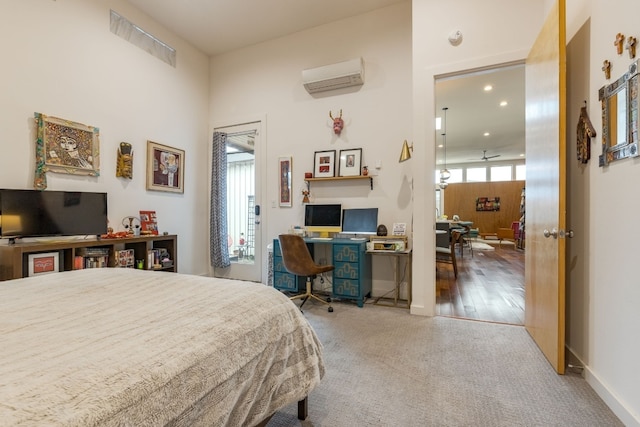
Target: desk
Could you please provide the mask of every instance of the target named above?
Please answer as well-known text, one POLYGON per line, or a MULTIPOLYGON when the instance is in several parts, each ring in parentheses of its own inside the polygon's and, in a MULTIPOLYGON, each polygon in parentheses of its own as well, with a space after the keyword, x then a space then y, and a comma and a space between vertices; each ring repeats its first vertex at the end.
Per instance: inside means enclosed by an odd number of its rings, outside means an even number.
MULTIPOLYGON (((371 295, 372 279, 371 256, 366 253, 366 241, 359 241, 347 239, 315 240, 311 238, 304 238, 313 257, 315 246, 320 245, 331 245, 331 263, 334 267, 333 271, 327 273, 332 283, 332 297, 339 299, 347 299, 356 300, 358 306, 363 307, 365 299, 371 295)), ((274 258, 273 263, 274 287, 279 290, 297 292, 304 292, 305 286, 305 278, 293 275, 284 268, 278 239, 274 239, 274 258)))
POLYGON ((389 256, 394 257, 394 275, 395 281, 394 298, 385 298, 385 296, 377 297, 374 301, 374 305, 378 305, 405 308, 410 308, 412 295, 412 250, 407 250, 405 251, 367 251, 367 253, 376 256, 389 256), (406 306, 400 306, 398 305, 400 293, 400 289, 402 282, 402 278, 400 274, 400 259, 405 257, 405 271, 407 271, 407 277, 406 281, 407 285, 407 295, 406 306))

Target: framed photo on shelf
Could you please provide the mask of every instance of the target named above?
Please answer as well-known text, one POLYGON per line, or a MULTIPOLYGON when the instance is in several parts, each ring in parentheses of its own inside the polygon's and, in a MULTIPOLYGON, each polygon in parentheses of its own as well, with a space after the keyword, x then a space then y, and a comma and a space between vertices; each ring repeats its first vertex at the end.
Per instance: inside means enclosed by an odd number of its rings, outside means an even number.
POLYGON ((314 158, 314 177, 318 178, 329 177, 335 177, 335 160, 336 150, 329 150, 327 151, 316 151, 314 158))
POLYGON ((28 277, 52 273, 59 272, 59 252, 50 252, 48 253, 42 253, 28 254, 28 277))
POLYGON ((170 192, 179 193, 184 193, 184 172, 185 152, 186 151, 149 141, 147 143, 147 190, 170 192))
POLYGON ((291 207, 292 205, 291 177, 292 173, 292 157, 281 157, 278 159, 279 167, 279 205, 281 207, 291 207))
POLYGON ((361 175, 362 149, 358 148, 356 149, 340 150, 340 157, 339 175, 340 177, 353 176, 357 176, 361 175))

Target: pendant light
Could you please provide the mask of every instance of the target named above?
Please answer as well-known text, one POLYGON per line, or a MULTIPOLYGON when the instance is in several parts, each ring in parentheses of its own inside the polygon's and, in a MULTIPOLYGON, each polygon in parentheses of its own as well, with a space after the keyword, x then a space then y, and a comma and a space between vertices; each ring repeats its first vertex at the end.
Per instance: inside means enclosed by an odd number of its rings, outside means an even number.
POLYGON ((446 164, 446 129, 447 125, 446 118, 446 113, 449 107, 443 107, 442 109, 444 112, 443 122, 443 127, 444 131, 442 134, 444 153, 444 169, 440 169, 440 176, 441 188, 445 188, 441 186, 444 182, 446 185, 446 181, 451 177, 451 173, 448 170, 446 164))

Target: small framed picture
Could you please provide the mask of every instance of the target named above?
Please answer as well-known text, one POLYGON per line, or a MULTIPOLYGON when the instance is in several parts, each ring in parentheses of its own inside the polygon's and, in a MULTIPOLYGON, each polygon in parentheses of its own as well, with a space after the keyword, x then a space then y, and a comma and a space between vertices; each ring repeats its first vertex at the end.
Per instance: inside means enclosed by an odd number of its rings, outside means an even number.
POLYGON ((279 165, 279 202, 279 206, 284 207, 291 207, 292 205, 291 183, 292 167, 292 157, 281 157, 278 159, 279 165))
POLYGON ((59 272, 59 252, 50 252, 48 253, 42 253, 28 254, 28 277, 52 273, 59 272))
POLYGON ((336 150, 329 150, 327 151, 316 151, 314 159, 314 177, 320 178, 321 177, 335 177, 335 160, 336 150))
POLYGON ((362 148, 358 148, 356 149, 340 150, 340 156, 339 177, 353 176, 357 176, 361 175, 362 148))
POLYGON ((398 236, 402 236, 406 235, 406 223, 394 223, 393 226, 393 230, 392 234, 398 236))
POLYGON ((183 150, 156 143, 152 141, 147 141, 147 190, 160 191, 179 193, 184 193, 184 183, 185 151, 183 150))

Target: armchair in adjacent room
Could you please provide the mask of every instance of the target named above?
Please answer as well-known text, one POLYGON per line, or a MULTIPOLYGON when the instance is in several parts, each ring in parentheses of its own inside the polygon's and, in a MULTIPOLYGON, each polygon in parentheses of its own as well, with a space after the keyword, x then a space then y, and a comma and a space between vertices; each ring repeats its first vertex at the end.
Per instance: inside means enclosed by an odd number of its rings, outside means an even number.
POLYGON ((311 298, 328 305, 328 311, 333 312, 330 298, 324 299, 312 293, 312 278, 319 274, 334 270, 334 265, 316 265, 302 236, 291 234, 283 234, 278 236, 282 255, 283 263, 286 270, 292 274, 306 277, 306 292, 301 294, 290 297, 291 300, 299 299, 303 299, 300 310, 309 298, 311 298))

